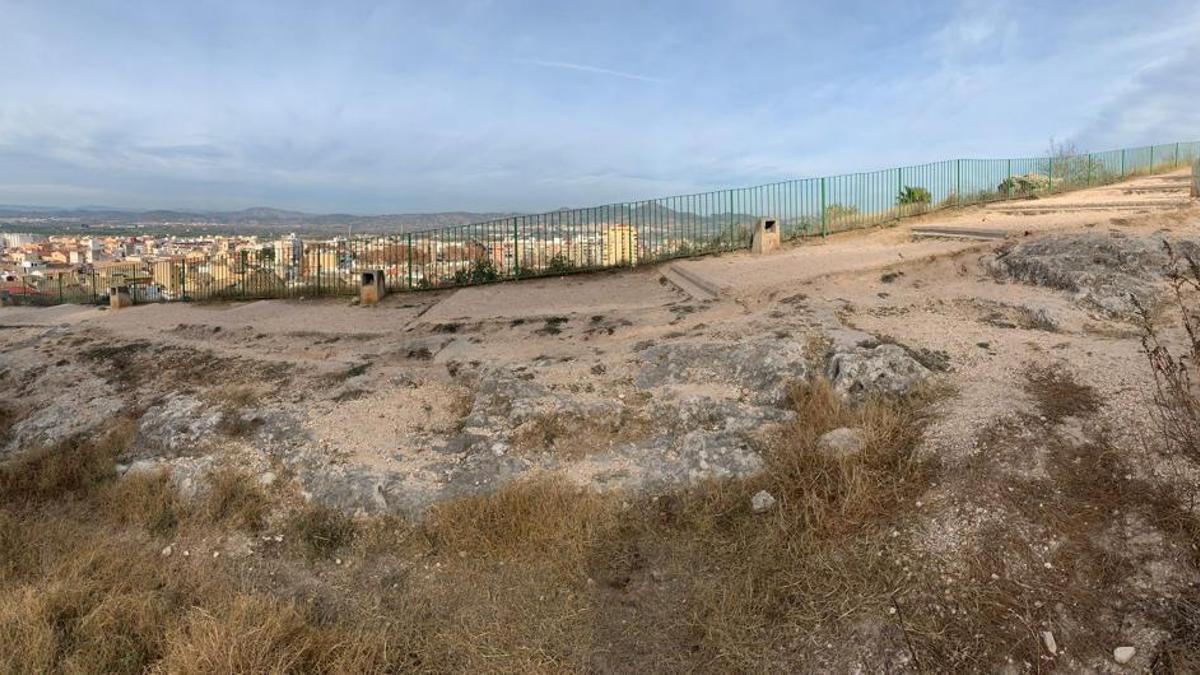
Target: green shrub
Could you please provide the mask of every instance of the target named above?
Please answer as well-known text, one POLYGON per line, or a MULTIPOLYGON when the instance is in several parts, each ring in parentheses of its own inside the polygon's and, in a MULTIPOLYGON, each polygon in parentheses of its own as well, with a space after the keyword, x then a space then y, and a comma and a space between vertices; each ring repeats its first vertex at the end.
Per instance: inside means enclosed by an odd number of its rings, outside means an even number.
POLYGON ((556 253, 550 260, 546 267, 547 274, 559 275, 568 274, 575 271, 576 267, 568 258, 561 253, 556 253))
POLYGON ((1002 194, 1012 196, 1027 196, 1046 190, 1050 187, 1050 180, 1048 176, 1035 173, 1029 173, 1024 175, 1011 176, 1003 180, 998 186, 997 190, 1002 194))
POLYGON ((928 189, 921 187, 904 186, 897 196, 896 201, 897 205, 927 205, 932 203, 932 194, 928 189))
POLYGON ((499 278, 499 274, 493 262, 490 258, 480 258, 470 263, 467 268, 457 270, 454 274, 453 280, 456 285, 462 285, 488 283, 495 281, 499 278))

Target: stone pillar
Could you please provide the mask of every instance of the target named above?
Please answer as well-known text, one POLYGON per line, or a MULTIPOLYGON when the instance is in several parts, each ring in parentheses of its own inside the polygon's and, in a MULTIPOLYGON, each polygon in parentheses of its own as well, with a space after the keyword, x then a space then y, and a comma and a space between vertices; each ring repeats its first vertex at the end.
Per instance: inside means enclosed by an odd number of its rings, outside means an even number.
POLYGON ((109 292, 110 308, 116 310, 127 308, 133 306, 133 301, 128 286, 115 286, 109 288, 109 292))
POLYGON ((377 304, 386 294, 385 274, 383 269, 371 270, 361 274, 360 299, 362 304, 377 304))
POLYGON ((752 238, 751 249, 752 255, 763 255, 780 249, 781 241, 778 220, 774 218, 763 218, 758 220, 752 238))

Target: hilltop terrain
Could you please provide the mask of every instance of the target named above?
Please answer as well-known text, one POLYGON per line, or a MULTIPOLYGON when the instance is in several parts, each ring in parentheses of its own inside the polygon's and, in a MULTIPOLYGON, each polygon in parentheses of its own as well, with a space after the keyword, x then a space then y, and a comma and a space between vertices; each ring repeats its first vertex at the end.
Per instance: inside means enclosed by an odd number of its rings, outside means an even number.
POLYGON ((1200 253, 1200 207, 1186 196, 1187 175, 1176 173, 1068 194, 930 215, 887 228, 798 243, 768 258, 736 254, 600 274, 391 296, 372 308, 340 300, 150 305, 118 311, 78 306, 0 309, 0 381, 6 389, 0 432, 0 670, 210 671, 688 671, 887 672, 1193 671, 1200 663, 1200 517, 1192 507, 1200 467, 1161 433, 1155 374, 1143 350, 1147 317, 1170 351, 1187 351, 1183 328, 1168 274, 1175 255, 1200 253), (915 239, 915 224, 1005 231, 1003 240, 915 239))

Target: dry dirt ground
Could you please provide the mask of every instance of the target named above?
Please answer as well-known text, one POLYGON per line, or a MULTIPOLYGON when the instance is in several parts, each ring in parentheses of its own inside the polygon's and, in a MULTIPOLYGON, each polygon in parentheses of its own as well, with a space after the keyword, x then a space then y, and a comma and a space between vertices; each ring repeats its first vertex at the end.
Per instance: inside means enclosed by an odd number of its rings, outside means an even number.
MULTIPOLYGON (((388 297, 374 308, 333 300, 142 306, 116 312, 88 307, 0 309, 0 379, 6 391, 1 458, 58 445, 122 419, 133 428, 113 467, 124 482, 165 468, 183 499, 205 499, 213 472, 232 466, 262 487, 336 509, 365 523, 395 516, 417 524, 443 504, 470 503, 488 513, 522 485, 559 486, 547 499, 616 499, 616 514, 643 510, 669 534, 625 523, 606 544, 603 568, 544 591, 591 599, 548 608, 542 620, 572 624, 586 614, 587 649, 526 635, 480 634, 458 645, 461 661, 409 661, 414 669, 463 668, 560 670, 1043 671, 1187 670, 1200 639, 1196 515, 1189 508, 1197 467, 1163 452, 1153 438, 1151 380, 1128 291, 1152 306, 1160 290, 1161 241, 1200 241, 1200 207, 1187 197, 1187 175, 1176 173, 1051 197, 937 214, 889 227, 792 245, 768 258, 737 254, 676 263, 721 292, 716 300, 695 300, 653 268, 388 297), (723 482, 767 490, 778 502, 755 510, 739 490, 705 528, 739 517, 749 530, 791 517, 810 494, 782 481, 824 465, 810 457, 786 472, 774 447, 802 433, 835 467, 848 494, 870 473, 876 428, 917 430, 903 462, 882 472, 888 498, 858 512, 843 493, 822 497, 837 526, 805 521, 824 557, 722 532, 710 533, 734 559, 703 553, 705 535, 690 531, 686 555, 665 551, 676 506, 723 482), (828 428, 808 428, 794 387, 826 380, 845 409, 828 428), (1003 243, 911 238, 918 223, 1006 230, 1003 243), (874 426, 871 407, 894 395, 906 397, 911 423, 874 426), (688 564, 714 563, 693 576, 727 586, 703 591, 688 586, 688 564), (771 556, 740 573, 738 563, 752 557, 734 538, 771 556), (725 624, 717 608, 757 599, 725 624), (1135 648, 1127 665, 1113 659, 1117 647, 1135 648)), ((222 536, 199 541, 175 531, 146 543, 196 551, 196 558, 240 550, 238 565, 268 567, 257 538, 222 536)), ((327 570, 316 573, 328 587, 362 580, 327 570)), ((497 582, 459 564, 462 585, 497 582)), ((589 527, 553 509, 526 515, 589 527)), ((397 567, 414 576, 442 552, 397 567)), ((361 547, 338 554, 367 567, 361 547)))

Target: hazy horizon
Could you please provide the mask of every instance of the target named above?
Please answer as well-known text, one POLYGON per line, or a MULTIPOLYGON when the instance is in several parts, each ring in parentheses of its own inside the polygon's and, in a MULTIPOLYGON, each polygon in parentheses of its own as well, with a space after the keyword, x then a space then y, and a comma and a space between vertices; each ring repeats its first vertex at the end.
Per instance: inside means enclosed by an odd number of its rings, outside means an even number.
POLYGON ((355 215, 447 212, 534 212, 962 157, 1044 155, 1051 138, 1095 150, 1199 138, 1200 108, 1192 100, 1200 82, 1200 6, 1173 1, 1146 7, 1099 1, 1078 9, 1025 2, 897 3, 861 2, 817 3, 802 7, 783 2, 563 5, 555 3, 261 3, 251 7, 236 3, 40 3, 0 0, 9 45, 0 67, 0 204, 69 208, 95 203, 130 210, 230 211, 253 207, 355 215))

